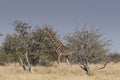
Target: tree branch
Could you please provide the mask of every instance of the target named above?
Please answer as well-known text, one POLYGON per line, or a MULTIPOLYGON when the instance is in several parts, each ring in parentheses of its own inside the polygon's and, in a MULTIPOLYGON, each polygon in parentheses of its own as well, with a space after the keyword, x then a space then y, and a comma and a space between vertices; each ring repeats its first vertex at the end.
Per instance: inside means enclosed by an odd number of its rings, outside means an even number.
POLYGON ((108 60, 103 66, 104 67, 98 68, 100 69, 104 69, 106 67, 109 62, 108 60))

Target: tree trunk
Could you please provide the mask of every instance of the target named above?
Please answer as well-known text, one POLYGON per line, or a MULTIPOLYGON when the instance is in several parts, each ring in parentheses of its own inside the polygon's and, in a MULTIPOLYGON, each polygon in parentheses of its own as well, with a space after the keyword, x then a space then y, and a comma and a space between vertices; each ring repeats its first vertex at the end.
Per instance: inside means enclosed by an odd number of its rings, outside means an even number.
POLYGON ((25 55, 27 62, 29 72, 31 72, 31 67, 28 57, 28 53, 27 51, 25 55))
POLYGON ((79 64, 80 66, 86 73, 87 74, 89 75, 90 74, 90 70, 88 64, 83 64, 83 66, 80 62, 79 64))
POLYGON ((24 70, 28 70, 26 68, 26 66, 23 62, 22 58, 19 56, 20 62, 24 70))
POLYGON ((90 71, 87 58, 82 56, 81 61, 79 61, 79 64, 80 66, 86 73, 87 74, 89 75, 90 73, 90 71))

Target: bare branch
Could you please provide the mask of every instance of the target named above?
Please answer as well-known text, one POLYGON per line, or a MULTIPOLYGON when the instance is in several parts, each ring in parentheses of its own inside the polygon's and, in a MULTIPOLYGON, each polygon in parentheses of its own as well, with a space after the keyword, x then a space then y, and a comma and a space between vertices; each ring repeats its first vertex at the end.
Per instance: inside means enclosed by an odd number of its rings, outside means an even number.
POLYGON ((108 60, 103 66, 104 67, 98 68, 100 69, 104 69, 106 67, 109 62, 108 60))

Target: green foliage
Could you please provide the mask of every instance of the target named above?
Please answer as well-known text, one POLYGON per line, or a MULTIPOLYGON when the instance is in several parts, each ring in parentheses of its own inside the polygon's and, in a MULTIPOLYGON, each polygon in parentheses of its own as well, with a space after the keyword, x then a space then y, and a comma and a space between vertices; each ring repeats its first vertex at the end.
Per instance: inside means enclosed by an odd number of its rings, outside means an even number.
POLYGON ((0 65, 5 65, 5 64, 7 61, 7 55, 5 55, 4 50, 3 52, 1 48, 0 53, 0 65))
MULTIPOLYGON (((7 35, 2 47, 2 48, 5 52, 8 56, 9 55, 9 61, 11 61, 10 59, 15 59, 19 57, 19 56, 23 58, 24 61, 25 56, 24 56, 26 52, 28 52, 28 56, 31 64, 34 65, 40 64, 44 64, 44 65, 50 62, 50 61, 54 61, 56 58, 55 59, 56 54, 55 56, 55 51, 53 46, 50 42, 46 35, 44 34, 42 30, 44 28, 40 27, 36 27, 32 29, 31 27, 32 26, 27 23, 26 23, 19 21, 15 21, 14 28, 16 32, 15 33, 10 35, 10 34, 7 35)), ((54 36, 56 36, 56 33, 51 29, 53 28, 49 28, 49 29, 53 34, 54 32, 54 36)))
MULTIPOLYGON (((31 58, 31 59, 35 59, 33 60, 32 61, 33 65, 34 63, 34 60, 37 60, 36 62, 40 64, 40 65, 43 64, 41 65, 45 65, 49 64, 50 61, 52 61, 56 60, 56 56, 55 51, 53 46, 46 35, 44 34, 42 30, 44 29, 40 27, 36 27, 33 31, 32 34, 33 38, 32 36, 33 44, 31 51, 32 52, 30 56, 32 56, 31 58), (33 54, 34 56, 33 58, 33 54)), ((55 33, 52 31, 52 28, 50 28, 51 32, 55 33)))

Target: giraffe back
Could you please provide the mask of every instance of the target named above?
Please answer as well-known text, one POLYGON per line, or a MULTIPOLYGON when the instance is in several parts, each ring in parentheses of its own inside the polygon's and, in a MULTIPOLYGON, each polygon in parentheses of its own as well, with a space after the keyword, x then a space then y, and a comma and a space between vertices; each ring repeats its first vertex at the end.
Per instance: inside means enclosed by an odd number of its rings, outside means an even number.
POLYGON ((54 37, 50 30, 47 29, 49 28, 45 28, 44 31, 45 35, 46 33, 51 42, 56 48, 61 48, 59 47, 65 46, 63 44, 54 37))

